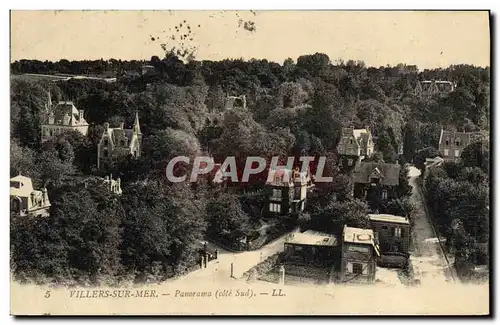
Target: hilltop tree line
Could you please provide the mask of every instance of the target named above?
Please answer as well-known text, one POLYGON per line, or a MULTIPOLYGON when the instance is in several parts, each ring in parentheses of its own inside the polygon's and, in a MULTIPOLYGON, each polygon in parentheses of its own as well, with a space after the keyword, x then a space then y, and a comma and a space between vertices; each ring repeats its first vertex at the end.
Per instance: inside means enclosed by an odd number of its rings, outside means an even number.
MULTIPOLYGON (((261 219, 266 195, 262 177, 249 184, 229 184, 230 190, 214 186, 202 179, 191 185, 169 184, 165 179, 165 165, 174 156, 212 155, 217 162, 228 156, 236 156, 239 170, 243 169, 245 157, 327 156, 324 176, 332 176, 335 182, 318 186, 318 195, 310 200, 308 215, 297 218, 322 217, 332 230, 347 220, 357 220, 370 209, 368 203, 352 199, 350 178, 340 172, 336 164, 336 148, 343 126, 370 127, 375 138, 378 161, 403 163, 411 161, 422 148, 436 147, 441 127, 460 130, 486 130, 489 126, 489 69, 465 65, 416 72, 403 65, 392 67, 367 67, 360 61, 332 62, 327 55, 318 53, 285 60, 282 64, 265 60, 182 61, 171 52, 163 58, 153 57, 149 62, 112 60, 43 62, 28 60, 14 62, 11 66, 12 73, 114 74, 120 76, 115 84, 91 80, 74 80, 59 82, 12 77, 11 92, 11 175, 23 174, 32 178, 36 187, 47 186, 52 203, 51 218, 42 220, 12 220, 13 261, 19 272, 42 274, 51 277, 98 277, 102 275, 169 276, 181 273, 193 264, 198 242, 206 235, 233 243, 245 236, 253 237, 261 219), (143 138, 142 156, 136 160, 128 158, 119 161, 108 170, 96 171, 97 147, 105 121, 116 127, 122 122, 129 128, 137 111, 139 116, 143 138), (53 100, 72 100, 77 108, 85 110, 85 118, 91 124, 87 138, 75 132, 67 132, 43 144, 39 143, 48 90, 53 100), (414 93, 416 82, 423 79, 443 79, 456 81, 458 86, 454 92, 426 99, 419 98, 414 93), (78 179, 94 175, 110 175, 121 178, 124 193, 121 198, 105 195, 97 188, 84 187, 78 179), (246 95, 247 109, 224 110, 227 95, 246 95), (140 70, 145 63, 153 66, 155 70, 143 75, 126 73, 140 70)), ((408 198, 408 168, 402 168, 399 201, 388 207, 389 211, 412 211, 408 198)), ((179 167, 189 172, 193 163, 179 167)))

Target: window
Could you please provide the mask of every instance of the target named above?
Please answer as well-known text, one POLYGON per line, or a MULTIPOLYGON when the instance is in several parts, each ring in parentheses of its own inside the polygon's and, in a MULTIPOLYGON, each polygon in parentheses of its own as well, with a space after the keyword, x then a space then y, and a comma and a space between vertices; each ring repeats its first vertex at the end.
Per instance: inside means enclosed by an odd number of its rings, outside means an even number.
POLYGON ((449 156, 449 149, 444 149, 444 155, 445 157, 449 156))
POLYGON ((272 212, 274 212, 279 213, 281 210, 281 205, 277 203, 270 203, 269 207, 269 211, 272 212))
POLYGON ((389 228, 387 226, 383 226, 381 227, 383 230, 387 230, 389 228))
POLYGON ((455 157, 460 157, 460 150, 455 150, 455 157))
POLYGON ((455 139, 455 144, 456 146, 460 146, 460 139, 458 138, 455 139))
POLYGON ((356 274, 363 274, 363 265, 360 263, 353 263, 353 273, 356 274))
POLYGON ((449 138, 446 138, 445 142, 446 146, 449 146, 449 138))
POLYGON ((125 146, 125 141, 123 138, 120 143, 122 145, 120 146, 125 146))
POLYGON ((382 198, 383 200, 387 200, 387 190, 384 189, 382 192, 382 198))
POLYGON ((106 150, 103 151, 103 156, 106 157, 108 157, 108 151, 106 150))
POLYGON ((282 194, 282 191, 279 189, 273 189, 273 195, 271 195, 275 198, 281 198, 282 194))
POLYGON ((401 237, 401 228, 397 227, 395 228, 393 228, 393 235, 396 237, 401 237))
POLYGON ((353 162, 353 159, 350 159, 349 157, 348 162, 348 166, 352 166, 353 162))
POLYGON ((104 139, 103 144, 104 146, 108 146, 108 139, 104 139))

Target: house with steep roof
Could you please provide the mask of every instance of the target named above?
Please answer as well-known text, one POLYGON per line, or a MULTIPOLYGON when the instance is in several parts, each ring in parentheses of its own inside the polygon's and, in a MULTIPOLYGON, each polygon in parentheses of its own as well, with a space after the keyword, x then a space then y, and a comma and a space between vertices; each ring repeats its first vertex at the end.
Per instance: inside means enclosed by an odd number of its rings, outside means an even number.
POLYGON ((374 147, 373 138, 369 127, 367 126, 362 129, 354 129, 354 127, 344 128, 342 130, 341 137, 337 147, 337 151, 339 155, 339 165, 342 170, 349 170, 353 168, 357 162, 372 155, 374 151, 374 147))
POLYGON ((10 179, 10 204, 11 212, 21 216, 36 216, 45 217, 49 215, 49 209, 51 205, 49 200, 48 193, 46 188, 42 188, 42 190, 34 190, 31 178, 20 175, 10 179))
POLYGON ((340 282, 345 283, 354 282, 369 283, 375 281, 376 265, 377 260, 380 256, 380 251, 378 241, 372 229, 363 229, 344 226, 342 237, 342 248, 340 276, 340 282))
POLYGON ((71 101, 60 101, 55 105, 52 104, 50 92, 49 91, 47 102, 45 106, 46 111, 45 118, 42 123, 41 128, 41 141, 44 142, 52 138, 57 135, 69 130, 74 130, 83 133, 81 134, 87 137, 89 125, 85 119, 83 110, 78 110, 71 101))
POLYGON ((104 127, 104 131, 98 144, 97 163, 98 169, 106 169, 113 165, 114 161, 130 156, 136 158, 140 157, 142 145, 142 135, 140 127, 138 114, 136 112, 134 123, 131 129, 124 129, 124 122, 117 128, 110 128, 109 123, 105 123, 104 127))
POLYGON ((274 176, 271 180, 266 182, 266 186, 270 189, 270 195, 268 199, 267 212, 272 215, 286 215, 292 213, 297 213, 304 210, 307 196, 308 189, 312 186, 312 180, 309 172, 301 172, 297 169, 290 169, 280 166, 271 172, 274 176))
POLYGON ((476 139, 478 133, 473 133, 459 132, 449 131, 441 129, 439 141, 439 151, 445 161, 454 161, 460 159, 462 151, 476 139))
POLYGON ((394 188, 399 185, 399 174, 402 167, 398 164, 393 164, 381 162, 358 162, 355 167, 352 174, 352 178, 354 185, 354 197, 362 199, 376 199, 377 202, 386 202, 395 197, 394 188))

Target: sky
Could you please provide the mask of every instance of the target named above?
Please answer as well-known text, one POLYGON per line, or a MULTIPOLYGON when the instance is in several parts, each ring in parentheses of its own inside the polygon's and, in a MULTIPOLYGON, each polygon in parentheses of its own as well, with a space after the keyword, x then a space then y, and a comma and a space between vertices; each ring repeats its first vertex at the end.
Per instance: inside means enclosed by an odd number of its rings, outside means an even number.
POLYGON ((218 60, 227 58, 264 59, 281 63, 289 57, 295 60, 301 55, 319 52, 327 54, 331 60, 362 60, 369 66, 395 65, 399 63, 415 64, 421 69, 448 66, 452 64, 471 64, 479 66, 490 66, 490 54, 489 13, 485 11, 465 11, 459 12, 443 11, 274 11, 45 11, 11 11, 11 62, 21 59, 32 59, 56 61, 62 59, 74 60, 115 59, 150 59, 152 55, 164 56, 161 44, 166 44, 167 48, 180 47, 180 35, 190 33, 184 44, 184 48, 196 49, 196 59, 218 60), (245 29, 245 22, 252 22, 256 30, 245 29))

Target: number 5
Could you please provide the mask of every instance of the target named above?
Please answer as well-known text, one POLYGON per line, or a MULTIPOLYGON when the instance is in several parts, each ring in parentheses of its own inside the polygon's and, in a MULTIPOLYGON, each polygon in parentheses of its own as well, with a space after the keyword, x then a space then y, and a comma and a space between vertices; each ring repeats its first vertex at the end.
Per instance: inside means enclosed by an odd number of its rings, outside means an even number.
POLYGON ((50 289, 48 292, 47 290, 44 297, 46 298, 50 298, 50 289))

